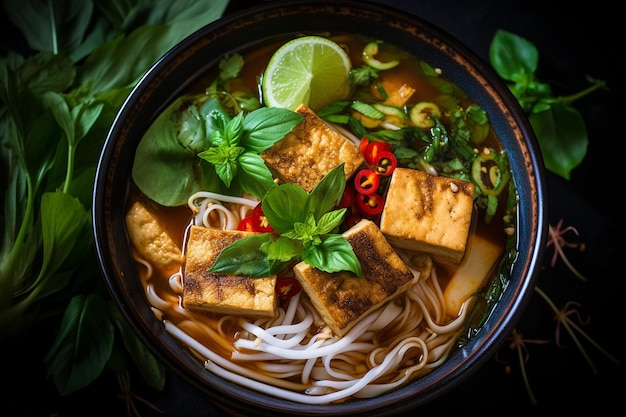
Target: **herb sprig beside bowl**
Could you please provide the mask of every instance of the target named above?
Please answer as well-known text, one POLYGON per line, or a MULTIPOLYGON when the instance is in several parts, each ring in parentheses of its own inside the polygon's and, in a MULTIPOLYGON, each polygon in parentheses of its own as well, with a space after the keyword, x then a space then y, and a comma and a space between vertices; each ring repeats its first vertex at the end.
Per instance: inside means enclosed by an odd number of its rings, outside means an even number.
POLYGON ((546 168, 569 181, 572 172, 584 159, 587 153, 588 137, 584 119, 577 109, 573 106, 573 102, 595 91, 607 88, 606 81, 590 79, 592 84, 584 90, 568 96, 554 96, 551 85, 539 80, 536 73, 540 55, 534 44, 522 37, 504 30, 498 30, 494 36, 490 45, 489 56, 491 64, 501 78, 508 83, 509 87, 528 117, 539 144, 546 168))

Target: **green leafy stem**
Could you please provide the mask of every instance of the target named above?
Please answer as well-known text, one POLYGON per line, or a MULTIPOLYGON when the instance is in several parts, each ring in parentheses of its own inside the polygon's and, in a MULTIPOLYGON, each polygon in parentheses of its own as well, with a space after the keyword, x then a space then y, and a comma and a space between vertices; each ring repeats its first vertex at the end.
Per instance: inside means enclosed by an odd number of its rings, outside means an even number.
POLYGON ((4 187, 0 203, 0 342, 3 347, 17 347, 21 337, 40 325, 51 328, 55 336, 51 343, 41 342, 47 368, 61 395, 67 395, 88 386, 107 368, 121 375, 126 373, 126 357, 130 356, 148 384, 156 389, 164 387, 164 368, 149 352, 127 325, 110 299, 99 274, 93 245, 90 204, 95 170, 106 134, 124 100, 141 76, 172 47, 197 29, 220 17, 229 1, 189 2, 182 9, 179 2, 163 2, 156 0, 114 0, 103 2, 76 0, 59 0, 46 2, 2 2, 2 11, 23 36, 29 51, 24 54, 11 50, 0 58, 0 178, 4 187))
POLYGON ((361 276, 360 264, 350 244, 345 237, 336 233, 343 219, 346 209, 332 210, 338 205, 346 185, 344 162, 325 175, 309 194, 300 185, 288 183, 278 185, 269 190, 261 202, 264 214, 270 224, 277 233, 265 233, 255 234, 236 241, 221 251, 209 272, 257 277, 264 277, 278 273, 294 262, 300 259, 310 265, 326 272, 350 271, 357 276, 361 276))
POLYGON ((536 75, 539 59, 539 53, 535 45, 522 37, 503 30, 498 30, 491 42, 489 53, 490 62, 500 77, 505 81, 528 117, 538 142, 546 168, 569 181, 572 172, 585 158, 589 141, 584 120, 579 112, 572 106, 573 102, 598 90, 608 88, 606 82, 589 78, 592 85, 577 93, 566 96, 555 96, 550 85, 539 80, 536 75))

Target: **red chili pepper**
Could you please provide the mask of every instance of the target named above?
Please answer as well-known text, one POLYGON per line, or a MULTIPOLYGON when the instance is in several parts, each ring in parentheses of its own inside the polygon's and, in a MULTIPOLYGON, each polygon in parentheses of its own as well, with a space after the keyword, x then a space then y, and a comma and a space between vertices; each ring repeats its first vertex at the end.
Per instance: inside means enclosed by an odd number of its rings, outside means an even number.
POLYGON ((355 189, 359 194, 363 194, 368 195, 375 193, 379 186, 380 182, 380 178, 374 170, 368 169, 361 169, 355 176, 354 181, 354 185, 355 189))
POLYGON ((256 230, 263 233, 268 233, 266 232, 272 233, 275 231, 268 221, 262 209, 262 204, 258 203, 253 210, 251 215, 256 230))
POLYGON ((397 159, 393 153, 389 151, 382 151, 377 154, 375 161, 375 169, 377 174, 383 176, 390 176, 397 166, 397 159))
POLYGON ((251 232, 256 232, 252 217, 249 216, 242 219, 241 220, 238 225, 237 230, 251 232))
POLYGON ((345 208, 349 209, 354 206, 355 202, 355 194, 356 192, 353 183, 347 182, 343 194, 337 206, 338 209, 345 208))
POLYGON ((281 300, 286 300, 294 296, 300 292, 301 288, 300 284, 296 278, 290 277, 284 277, 279 279, 278 278, 275 288, 276 288, 276 292, 281 300))
POLYGON ((267 219, 263 213, 261 203, 259 203, 253 210, 250 215, 242 219, 238 225, 237 229, 244 231, 262 233, 271 233, 275 232, 272 226, 268 223, 267 219))
POLYGON ((370 142, 369 138, 365 137, 363 137, 360 142, 359 147, 360 152, 364 155, 367 147, 370 142))
POLYGON ((384 151, 392 152, 392 148, 390 144, 386 142, 378 141, 374 141, 368 143, 365 148, 365 152, 362 152, 365 160, 369 165, 376 165, 376 161, 379 154, 384 151))
POLYGON ((384 205, 384 200, 379 194, 373 193, 375 194, 364 195, 366 194, 360 194, 356 196, 356 206, 360 213, 367 217, 373 217, 381 213, 383 209, 384 205))

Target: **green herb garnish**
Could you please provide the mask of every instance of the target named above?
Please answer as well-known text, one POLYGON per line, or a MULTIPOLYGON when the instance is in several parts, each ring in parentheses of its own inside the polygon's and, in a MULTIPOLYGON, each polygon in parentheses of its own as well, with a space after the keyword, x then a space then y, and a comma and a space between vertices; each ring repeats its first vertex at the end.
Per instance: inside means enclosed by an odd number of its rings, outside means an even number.
POLYGON ((500 77, 509 82, 509 87, 528 117, 539 144, 546 168, 556 174, 568 180, 572 171, 582 162, 587 152, 588 138, 584 120, 581 115, 571 104, 575 101, 600 88, 606 88, 606 82, 601 80, 592 80, 592 85, 579 93, 567 96, 554 96, 550 85, 539 81, 536 75, 539 58, 538 50, 531 42, 519 36, 500 29, 495 35, 490 46, 489 56, 492 65, 500 77))
POLYGON ((145 195, 164 206, 185 205, 190 195, 201 190, 238 195, 246 192, 260 199, 274 184, 272 175, 259 154, 280 140, 304 118, 292 110, 277 108, 260 108, 249 112, 245 117, 242 111, 232 118, 217 98, 205 95, 181 97, 168 106, 148 129, 138 145, 132 172, 133 180, 145 195))
MULTIPOLYGON (((221 16, 228 2, 221 0, 206 2, 164 2, 156 0, 91 2, 80 0, 44 2, 3 2, 2 11, 24 36, 27 53, 10 50, 0 58, 0 177, 4 186, 0 207, 0 342, 5 347, 23 348, 23 335, 37 334, 32 361, 47 365, 47 374, 62 396, 73 393, 91 384, 106 370, 115 373, 124 393, 129 394, 129 368, 137 368, 150 387, 161 390, 165 383, 165 369, 138 338, 111 300, 98 272, 90 220, 94 173, 106 134, 120 107, 137 81, 161 57, 176 44, 196 30, 221 16)), ((135 409, 131 395, 124 395, 130 409, 135 409)))
POLYGON ((341 235, 336 233, 343 219, 346 209, 331 210, 337 206, 342 196, 346 182, 343 163, 327 174, 309 194, 300 185, 287 183, 279 185, 268 191, 261 202, 265 216, 277 233, 269 233, 255 234, 232 243, 222 251, 211 268, 209 272, 256 277, 264 277, 278 273, 292 263, 300 259, 310 265, 326 272, 351 271, 357 276, 361 276, 360 264, 349 242, 341 235))

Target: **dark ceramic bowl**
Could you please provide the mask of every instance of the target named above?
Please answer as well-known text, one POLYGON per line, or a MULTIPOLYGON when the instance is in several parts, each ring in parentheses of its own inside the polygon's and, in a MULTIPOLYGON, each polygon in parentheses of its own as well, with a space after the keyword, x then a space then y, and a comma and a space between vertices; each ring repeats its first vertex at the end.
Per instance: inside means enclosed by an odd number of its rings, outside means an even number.
POLYGON ((542 159, 531 128, 517 102, 495 73, 460 42, 433 25, 398 10, 359 1, 295 1, 275 2, 223 18, 199 30, 168 52, 140 81, 120 111, 109 133, 98 167, 93 204, 95 239, 103 275, 114 300, 143 341, 166 366, 209 398, 229 408, 250 414, 273 415, 389 415, 415 408, 447 392, 464 380, 490 358, 512 330, 528 302, 541 265, 547 230, 546 186, 542 159), (142 136, 158 114, 222 56, 261 44, 266 39, 277 35, 304 32, 337 32, 360 33, 397 45, 426 59, 443 71, 485 109, 510 159, 513 176, 519 194, 518 255, 513 266, 510 282, 498 304, 478 335, 440 367, 431 373, 396 390, 371 399, 360 399, 338 404, 313 406, 278 399, 227 381, 207 371, 168 333, 150 309, 137 275, 124 222, 126 200, 129 194, 131 171, 136 147, 142 136))

